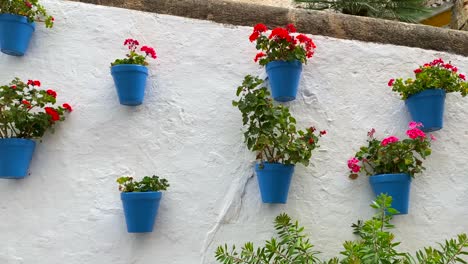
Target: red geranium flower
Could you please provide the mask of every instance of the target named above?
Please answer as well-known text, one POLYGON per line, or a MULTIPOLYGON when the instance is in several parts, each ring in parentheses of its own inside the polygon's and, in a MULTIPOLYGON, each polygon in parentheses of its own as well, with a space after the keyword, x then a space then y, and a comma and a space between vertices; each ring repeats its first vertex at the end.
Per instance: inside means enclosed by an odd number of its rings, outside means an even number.
POLYGON ((286 27, 286 28, 290 33, 294 33, 297 32, 297 31, 294 25, 292 24, 288 24, 286 27))
POLYGON ((260 53, 257 53, 255 58, 254 59, 255 63, 256 62, 262 57, 266 56, 266 54, 262 52, 258 52, 260 53))
POLYGON ((36 86, 40 87, 41 85, 40 81, 36 80, 34 82, 33 80, 33 85, 36 86))
POLYGON ((73 110, 71 106, 67 103, 65 103, 62 105, 63 107, 64 108, 69 112, 72 112, 73 110))
POLYGON ((30 102, 26 100, 22 100, 22 104, 24 104, 29 110, 31 107, 31 106, 30 102))
POLYGON ((388 86, 393 86, 393 85, 395 81, 395 79, 390 79, 388 83, 388 86))
POLYGON ((16 85, 12 85, 11 87, 12 89, 16 89, 18 87, 16 85))
POLYGON ((325 130, 321 131, 320 130, 320 135, 324 135, 327 134, 327 131, 325 130))
POLYGON ((249 39, 251 43, 252 42, 256 40, 260 35, 261 34, 257 31, 255 31, 250 35, 249 39))
POLYGON ((312 138, 310 138, 308 142, 309 144, 313 144, 314 143, 314 139, 312 138))
POLYGON ((268 29, 266 25, 260 23, 254 26, 254 32, 266 32, 268 29))
POLYGON ((463 80, 466 80, 466 76, 463 74, 459 74, 459 78, 463 80))
POLYGON ((56 98, 57 96, 56 92, 54 90, 50 90, 50 89, 46 91, 48 95, 52 96, 52 97, 56 98))
POLYGON ((44 109, 47 114, 51 117, 52 121, 56 121, 60 120, 60 116, 58 112, 54 109, 50 107, 45 107, 44 109))
POLYGON ((420 73, 423 71, 419 68, 417 69, 415 69, 414 72, 416 74, 420 73))
POLYGON ((30 2, 26 1, 25 4, 28 8, 32 8, 32 4, 30 2))

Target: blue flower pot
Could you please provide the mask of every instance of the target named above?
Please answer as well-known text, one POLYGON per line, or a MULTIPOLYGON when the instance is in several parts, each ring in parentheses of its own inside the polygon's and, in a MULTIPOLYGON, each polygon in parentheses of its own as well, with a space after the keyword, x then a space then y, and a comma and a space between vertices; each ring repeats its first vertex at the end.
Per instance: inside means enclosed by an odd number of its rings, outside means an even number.
POLYGON ((26 177, 28 172, 29 165, 32 159, 36 144, 34 140, 15 138, 5 138, 0 140, 0 178, 5 178, 20 179, 26 177))
POLYGON ((127 231, 130 233, 139 233, 152 232, 155 221, 157 215, 162 194, 161 192, 121 192, 121 198, 123 205, 127 227, 127 231))
POLYGON ((28 48, 30 40, 32 35, 35 30, 35 23, 33 22, 30 23, 26 17, 17 15, 7 14, 0 14, 0 48, 1 52, 9 55, 18 56, 23 56, 28 48))
POLYGON ((369 177, 370 184, 374 192, 377 196, 383 193, 393 197, 391 207, 399 211, 399 214, 408 214, 410 191, 411 177, 407 174, 401 173, 399 174, 382 174, 376 175, 369 177))
POLYGON ((408 108, 411 115, 413 121, 420 122, 424 125, 421 130, 428 132, 440 130, 443 126, 444 107, 446 94, 445 90, 439 89, 429 89, 411 96, 404 102, 408 108))
POLYGON ((268 163, 263 163, 263 168, 261 168, 261 164, 257 164, 255 168, 260 189, 262 200, 265 203, 286 203, 288 196, 289 188, 294 171, 294 165, 286 165, 278 163, 268 163))
POLYGON ((124 64, 120 65, 116 65, 111 67, 111 71, 117 91, 120 103, 124 105, 134 106, 142 104, 144 97, 145 90, 148 73, 147 67, 141 65, 124 64))
POLYGON ((298 60, 292 62, 282 61, 272 61, 266 65, 266 70, 268 77, 270 85, 273 98, 277 101, 284 102, 295 100, 297 93, 302 70, 302 63, 298 60))

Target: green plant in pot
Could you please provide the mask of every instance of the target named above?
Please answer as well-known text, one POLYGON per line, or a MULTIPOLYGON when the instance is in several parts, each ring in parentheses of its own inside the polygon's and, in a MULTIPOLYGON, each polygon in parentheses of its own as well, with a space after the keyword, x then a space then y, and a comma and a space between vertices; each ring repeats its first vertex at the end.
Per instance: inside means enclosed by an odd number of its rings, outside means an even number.
POLYGON ((47 28, 52 28, 55 19, 52 16, 48 15, 46 9, 42 6, 38 0, 2 0, 0 3, 0 48, 3 53, 15 56, 23 56, 28 48, 31 37, 35 29, 35 21, 44 22, 47 28))
POLYGON ((272 238, 266 242, 264 246, 255 248, 253 243, 247 242, 238 252, 235 246, 230 247, 226 245, 218 247, 215 253, 216 260, 220 263, 227 264, 344 264, 444 264, 467 263, 468 247, 468 238, 466 234, 460 234, 455 238, 447 240, 439 244, 439 248, 428 247, 416 252, 415 256, 398 250, 400 242, 396 241, 394 234, 389 231, 395 227, 391 223, 392 217, 391 213, 396 211, 391 207, 392 198, 382 193, 371 206, 378 212, 372 218, 364 222, 360 221, 352 225, 354 232, 360 238, 355 241, 345 241, 340 256, 327 260, 319 260, 319 253, 313 249, 313 245, 304 233, 304 227, 301 227, 297 221, 292 221, 288 215, 281 214, 275 218, 275 228, 278 234, 278 238, 272 238))
POLYGON ((440 130, 443 126, 443 121, 446 93, 459 92, 464 98, 468 93, 468 85, 465 74, 459 73, 459 69, 450 63, 446 63, 440 58, 423 65, 414 70, 415 79, 409 78, 405 80, 401 79, 391 79, 388 83, 392 90, 400 94, 402 100, 404 100, 413 120, 423 124, 422 130, 426 132, 440 130))
POLYGON ((413 121, 409 123, 409 128, 406 132, 408 138, 401 140, 395 136, 390 136, 380 141, 374 137, 375 129, 372 129, 368 134, 368 142, 367 146, 362 146, 355 156, 348 161, 348 166, 350 170, 350 178, 355 180, 358 176, 358 172, 362 172, 368 175, 371 186, 376 195, 383 193, 387 193, 393 197, 394 202, 393 206, 402 214, 408 214, 411 179, 415 174, 420 173, 425 169, 423 166, 423 160, 431 154, 431 141, 435 140, 434 135, 427 136, 420 128, 422 124, 413 121))
POLYGON ((124 42, 124 46, 128 47, 128 52, 125 58, 121 59, 116 59, 111 65, 111 72, 118 95, 119 101, 122 105, 135 106, 143 103, 148 73, 147 62, 148 57, 156 60, 157 56, 154 48, 147 46, 143 46, 139 49, 140 41, 133 39, 126 39, 124 42))
POLYGON ((61 106, 55 106, 56 102, 57 94, 53 89, 40 90, 41 82, 37 80, 29 80, 25 83, 16 77, 10 84, 6 85, 0 86, 0 178, 15 178, 17 179, 26 177, 31 160, 36 146, 35 139, 40 139, 49 129, 53 129, 57 123, 65 120, 65 114, 72 111, 71 106, 66 103, 61 106))
POLYGON ((162 196, 162 191, 166 191, 169 186, 168 181, 155 175, 151 176, 153 177, 146 176, 140 181, 136 181, 131 177, 125 176, 117 179, 121 193, 121 198, 123 205, 127 227, 127 231, 130 233, 139 233, 152 232, 162 196))
POLYGON ((289 187, 294 170, 295 164, 300 163, 308 167, 313 150, 318 147, 318 143, 321 136, 326 134, 326 131, 318 131, 313 127, 303 130, 296 130, 296 120, 291 114, 288 107, 274 104, 267 88, 263 86, 263 81, 257 77, 249 75, 245 77, 242 85, 238 87, 237 92, 238 100, 233 102, 233 106, 237 107, 242 114, 243 124, 246 128, 244 135, 248 149, 257 153, 256 157, 259 162, 255 167, 262 197, 263 203, 286 203, 288 195, 289 187))

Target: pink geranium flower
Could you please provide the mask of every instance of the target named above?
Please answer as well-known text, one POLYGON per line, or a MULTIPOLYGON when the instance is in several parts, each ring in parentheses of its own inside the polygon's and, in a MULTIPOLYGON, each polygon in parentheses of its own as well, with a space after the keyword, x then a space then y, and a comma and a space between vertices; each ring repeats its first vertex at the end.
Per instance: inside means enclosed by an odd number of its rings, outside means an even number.
POLYGON ((385 138, 381 143, 382 146, 385 146, 392 143, 398 142, 399 140, 398 138, 394 136, 392 136, 385 138))

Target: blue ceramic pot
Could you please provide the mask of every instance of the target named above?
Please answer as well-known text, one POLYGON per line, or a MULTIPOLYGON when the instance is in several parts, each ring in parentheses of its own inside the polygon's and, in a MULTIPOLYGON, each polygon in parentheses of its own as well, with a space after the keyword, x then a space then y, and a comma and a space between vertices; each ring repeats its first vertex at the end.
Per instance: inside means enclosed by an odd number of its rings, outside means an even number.
POLYGON ((36 144, 34 140, 15 138, 6 138, 4 139, 0 139, 0 178, 7 178, 20 179, 26 177, 30 163, 32 159, 36 144))
POLYGON ((300 79, 302 71, 302 63, 298 60, 292 62, 282 61, 272 61, 266 65, 266 70, 268 77, 270 85, 273 98, 277 101, 284 102, 295 100, 297 93, 300 79))
POLYGON ((268 163, 263 163, 263 169, 261 164, 257 164, 255 169, 256 171, 258 181, 262 199, 263 203, 286 203, 288 196, 289 188, 294 171, 294 165, 286 165, 278 163, 268 163))
POLYGON ((32 35, 35 30, 35 23, 33 22, 30 23, 26 17, 17 15, 7 14, 0 14, 0 49, 3 53, 14 56, 23 56, 28 48, 30 40, 32 35))
POLYGON ((111 67, 111 71, 117 91, 120 103, 124 105, 134 106, 142 104, 144 97, 145 90, 148 73, 147 67, 141 65, 125 64, 120 65, 116 65, 111 67))
POLYGON ((445 90, 439 89, 430 89, 410 96, 405 102, 405 103, 411 115, 413 121, 420 122, 424 125, 421 130, 428 132, 440 130, 443 126, 444 107, 446 94, 445 90))
POLYGON ((162 194, 161 192, 121 192, 121 198, 123 205, 127 227, 127 231, 130 233, 137 233, 152 232, 155 221, 157 215, 162 194))
POLYGON ((376 196, 377 196, 383 193, 393 197, 391 207, 399 211, 399 214, 408 214, 410 191, 411 177, 407 174, 401 173, 399 174, 380 174, 369 177, 370 184, 376 196))

